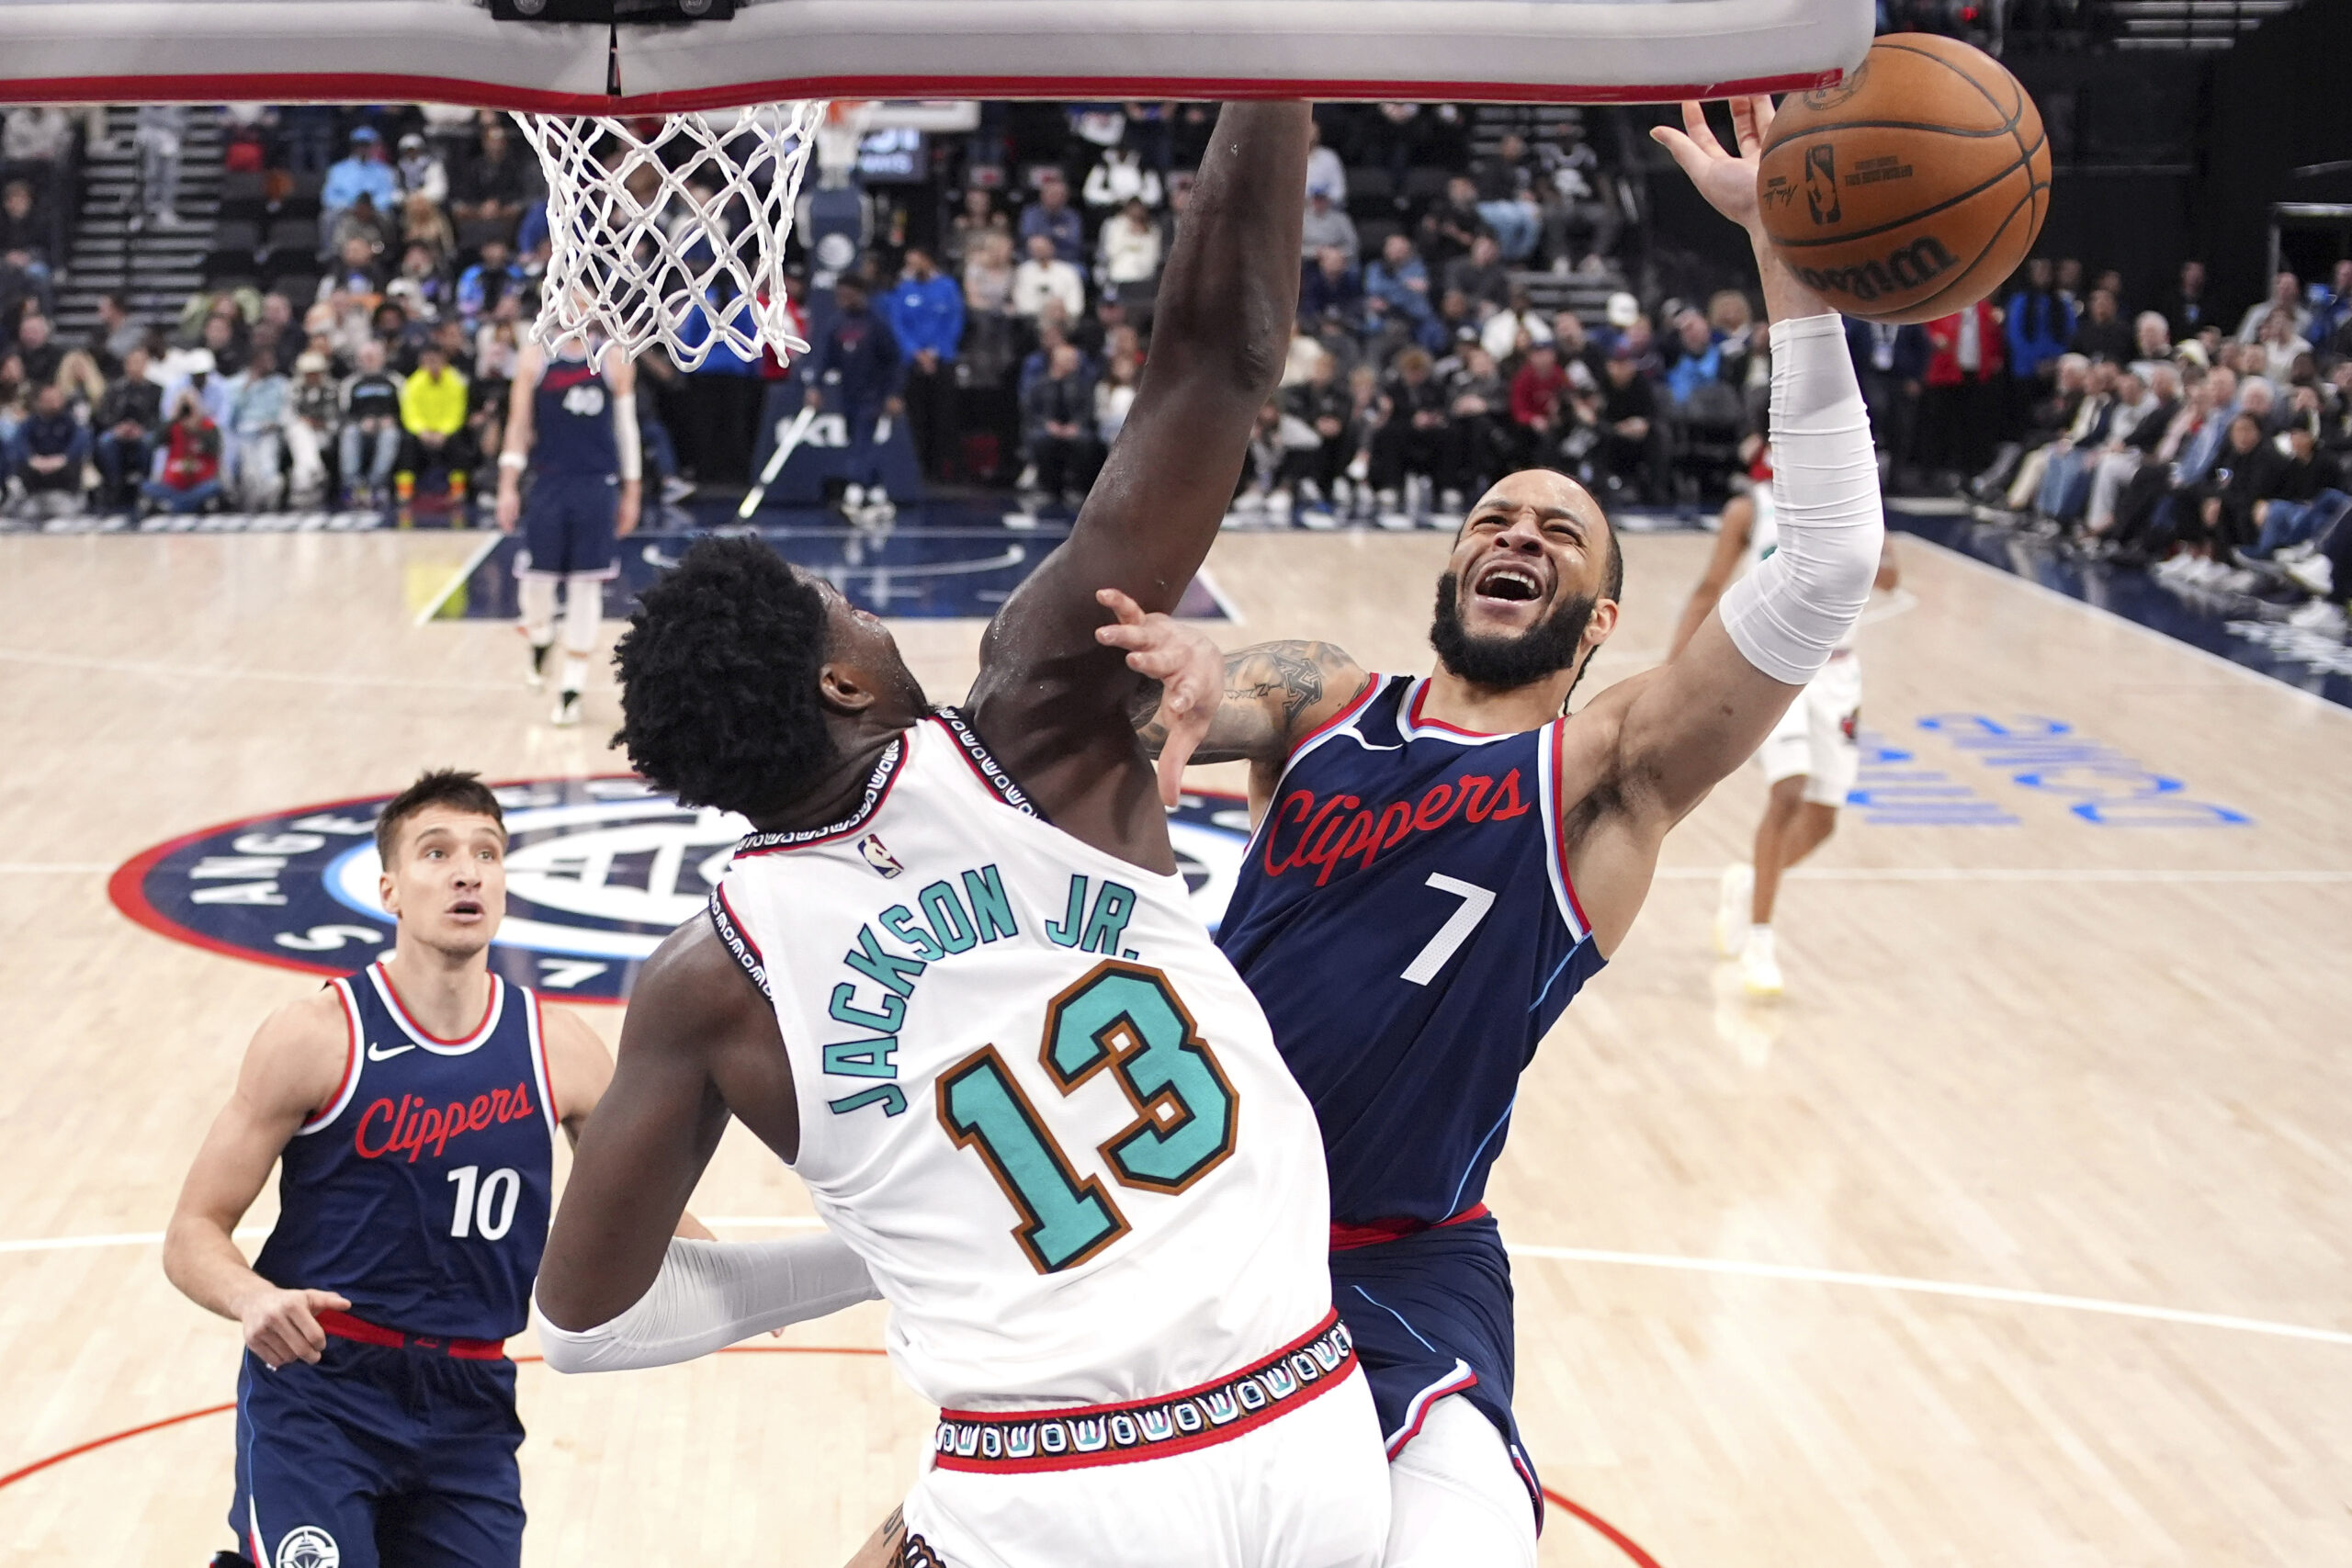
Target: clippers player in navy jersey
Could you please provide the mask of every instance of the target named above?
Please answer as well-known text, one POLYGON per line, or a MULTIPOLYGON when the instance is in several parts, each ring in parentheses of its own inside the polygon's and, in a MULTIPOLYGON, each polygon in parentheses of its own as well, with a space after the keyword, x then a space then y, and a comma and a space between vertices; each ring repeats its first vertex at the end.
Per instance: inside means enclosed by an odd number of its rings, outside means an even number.
MULTIPOLYGON (((1328 1151, 1334 1296, 1370 1371, 1391 1461, 1393 1513, 1385 1568, 1533 1563, 1543 1495, 1512 1420, 1513 1315, 1508 1261, 1484 1189, 1507 1136, 1520 1075, 1553 1022, 1623 941, 1645 896, 1664 834, 1758 747, 1860 615, 1879 559, 1883 519, 1867 419, 1837 315, 1776 259, 1757 220, 1756 163, 1772 114, 1769 97, 1734 101, 1738 153, 1725 152, 1691 104, 1680 130, 1657 133, 1711 202, 1751 234, 1772 326, 1779 550, 1729 591, 1667 664, 1618 683, 1563 717, 1577 676, 1617 623, 1623 567, 1615 531, 1590 494, 1565 474, 1532 469, 1505 478, 1472 507, 1438 585, 1431 674, 1371 674, 1328 643, 1263 644, 1224 660, 1226 692, 1197 760, 1250 760, 1256 829, 1218 940, 1265 1008, 1283 1057, 1315 1105, 1328 1151)), ((1217 658, 1199 633, 1125 604, 1104 638, 1162 669, 1179 645, 1217 658)))
POLYGON ((164 1267, 183 1293, 243 1327, 232 1527, 240 1546, 215 1558, 216 1566, 341 1563, 343 1568, 477 1568, 518 1562, 522 1530, 514 1368, 502 1342, 522 1330, 549 1223, 552 1136, 559 1124, 575 1139, 612 1077, 611 1056, 588 1026, 488 972, 487 949, 503 914, 505 833, 497 800, 473 773, 430 772, 385 807, 377 825, 383 903, 397 923, 392 956, 279 1009, 261 1027, 188 1174, 165 1236, 164 1267), (276 1164, 281 1166, 278 1220, 250 1267, 232 1237, 276 1164))
POLYGON ((506 428, 500 457, 495 516, 502 532, 522 531, 524 546, 515 559, 522 628, 529 643, 532 685, 544 686, 548 655, 558 638, 557 592, 562 589, 560 694, 551 721, 559 726, 576 725, 602 611, 604 584, 618 571, 617 541, 637 527, 641 500, 642 453, 635 406, 635 367, 618 354, 609 354, 601 371, 577 337, 560 341, 553 355, 535 341, 520 352, 510 392, 506 428))

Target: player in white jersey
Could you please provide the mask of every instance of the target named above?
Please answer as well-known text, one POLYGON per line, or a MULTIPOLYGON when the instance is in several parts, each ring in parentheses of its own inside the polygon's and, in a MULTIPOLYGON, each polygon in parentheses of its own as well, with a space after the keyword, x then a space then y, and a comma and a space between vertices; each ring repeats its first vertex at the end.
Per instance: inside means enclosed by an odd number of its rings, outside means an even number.
MULTIPOLYGON (((1826 665, 1808 682, 1756 752, 1770 794, 1756 831, 1752 861, 1728 866, 1721 881, 1714 932, 1719 951, 1738 963, 1744 989, 1759 997, 1780 996, 1783 988, 1771 923, 1781 875, 1827 840, 1858 774, 1861 670, 1854 627, 1849 627, 1834 647, 1826 665)), ((1726 502, 1710 564, 1688 602, 1672 648, 1676 655, 1693 637, 1730 584, 1775 552, 1780 536, 1772 497, 1770 448, 1768 444, 1756 468, 1754 488, 1726 502)), ((1882 592, 1896 587, 1900 576, 1890 541, 1883 544, 1873 587, 1882 592)))
POLYGON ((1127 423, 1070 536, 1007 603, 983 640, 980 673, 963 709, 933 710, 880 622, 751 539, 707 540, 648 592, 618 650, 627 748, 641 773, 693 803, 741 812, 753 822, 711 905, 650 960, 631 998, 611 1102, 582 1145, 550 1238, 537 1298, 551 1363, 574 1370, 670 1361, 866 1294, 868 1274, 892 1309, 887 1344, 902 1376, 943 1408, 935 1443, 906 1503, 899 1561, 973 1568, 1058 1564, 1346 1566, 1376 1562, 1387 1526, 1385 1463, 1369 1393, 1332 1303, 1325 1253, 1329 1205, 1316 1122, 1251 996, 1192 913, 1132 712, 1160 698, 1102 637, 1106 590, 1168 612, 1213 544, 1295 314, 1307 118, 1303 105, 1255 104, 1224 110, 1159 289, 1153 358, 1127 423), (670 1242, 668 1233, 730 1114, 797 1168, 834 1235, 746 1247, 670 1242))

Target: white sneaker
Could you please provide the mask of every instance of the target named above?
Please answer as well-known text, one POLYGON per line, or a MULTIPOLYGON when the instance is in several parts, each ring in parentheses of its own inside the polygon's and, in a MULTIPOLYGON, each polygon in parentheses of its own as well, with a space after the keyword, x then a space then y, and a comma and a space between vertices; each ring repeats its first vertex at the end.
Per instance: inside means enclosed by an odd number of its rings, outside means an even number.
POLYGON ((564 690, 560 694, 550 722, 558 728, 575 727, 582 721, 583 707, 581 693, 564 690))
POLYGON ((1726 867, 1719 883, 1719 898, 1713 924, 1713 938, 1719 953, 1725 958, 1740 958, 1748 942, 1754 888, 1753 865, 1739 862, 1726 867))
POLYGON ((2324 597, 2333 592, 2333 561, 2324 555, 2289 562, 2284 567, 2287 575, 2297 583, 2311 592, 2324 597))
POLYGON ((1268 494, 1265 501, 1267 510, 1272 519, 1286 523, 1291 516, 1293 509, 1293 499, 1288 491, 1276 490, 1268 494))
POLYGON ((1749 996, 1762 998, 1780 997, 1783 991, 1783 979, 1775 956, 1772 934, 1770 927, 1754 927, 1737 961, 1742 987, 1749 996))
POLYGON ((845 486, 842 497, 842 509, 846 513, 854 515, 864 507, 865 500, 865 491, 863 485, 853 483, 845 486))
POLYGON ((543 690, 547 683, 547 662, 552 651, 552 645, 531 645, 527 644, 530 662, 526 680, 527 688, 534 691, 543 690))
POLYGON ((2314 600, 2296 609, 2286 618, 2289 625, 2303 629, 2324 633, 2341 634, 2346 629, 2347 618, 2345 608, 2325 600, 2314 600))

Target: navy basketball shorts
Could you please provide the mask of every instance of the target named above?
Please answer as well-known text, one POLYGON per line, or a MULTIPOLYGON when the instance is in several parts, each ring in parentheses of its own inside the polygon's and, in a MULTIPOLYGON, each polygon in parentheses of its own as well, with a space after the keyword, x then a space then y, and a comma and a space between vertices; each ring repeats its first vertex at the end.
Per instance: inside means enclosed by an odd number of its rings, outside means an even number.
POLYGON ((616 519, 618 492, 616 481, 608 476, 555 476, 537 475, 524 500, 519 525, 524 547, 516 559, 516 574, 611 577, 617 572, 616 519))
POLYGON ((1515 1366, 1513 1295, 1508 1260, 1495 1219, 1484 1216, 1330 1254, 1334 1303, 1353 1336, 1358 1356, 1368 1375, 1388 1455, 1393 1460, 1417 1435, 1430 1405, 1442 1397, 1458 1394, 1487 1416, 1499 1432, 1541 1523, 1544 1506, 1540 1484, 1520 1437, 1511 1407, 1515 1366))
POLYGON ((430 1349, 381 1347, 330 1337, 320 1363, 291 1362, 274 1373, 251 1353, 244 1356, 238 1386, 234 1499, 230 1519, 242 1552, 264 1568, 514 1568, 519 1562, 525 1519, 516 1452, 525 1434, 514 1406, 513 1361, 458 1359, 430 1349))

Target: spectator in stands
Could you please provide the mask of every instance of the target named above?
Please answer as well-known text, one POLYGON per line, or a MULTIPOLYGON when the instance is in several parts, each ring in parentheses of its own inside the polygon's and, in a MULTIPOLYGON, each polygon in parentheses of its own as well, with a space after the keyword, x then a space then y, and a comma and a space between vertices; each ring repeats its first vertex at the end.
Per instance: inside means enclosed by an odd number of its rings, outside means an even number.
POLYGON ((1053 345, 1045 373, 1023 395, 1024 453, 1031 470, 1023 476, 1036 493, 1058 498, 1066 504, 1079 504, 1097 466, 1094 427, 1093 390, 1077 347, 1065 342, 1053 345))
POLYGON ((398 241, 397 228, 390 212, 379 207, 374 195, 362 191, 349 206, 322 225, 324 242, 330 253, 339 255, 353 238, 366 242, 372 253, 381 256, 392 252, 398 241))
POLYGON ((2116 367, 2070 352, 2061 358, 2052 397, 2036 407, 2035 434, 2044 438, 2030 444, 2007 491, 2007 510, 2021 513, 2035 506, 2052 461, 2079 448, 2095 446, 2104 441, 2114 400, 2116 367))
POLYGON ((17 429, 6 451, 6 470, 22 494, 21 510, 25 515, 41 520, 67 515, 82 511, 83 469, 89 452, 88 432, 74 414, 63 389, 53 383, 40 385, 33 393, 28 416, 17 429))
POLYGON ((1560 144, 1551 156, 1542 195, 1545 250, 1553 256, 1555 270, 1564 273, 1573 270, 1579 261, 1589 271, 1601 268, 1614 253, 1623 230, 1623 217, 1614 180, 1604 169, 1580 122, 1569 122, 1559 128, 1560 144))
POLYGON ((1351 332, 1362 331, 1364 320, 1364 289, 1351 253, 1335 245, 1327 245, 1312 254, 1304 267, 1298 305, 1301 318, 1311 321, 1319 319, 1336 320, 1351 332))
POLYGON ((225 491, 237 504, 249 511, 264 512, 275 509, 282 493, 282 425, 287 416, 289 382, 277 369, 272 351, 258 348, 242 374, 233 378, 228 439, 224 443, 225 491))
POLYGON ((964 189, 961 210, 952 219, 943 243, 941 259, 953 266, 963 268, 979 250, 987 235, 1005 235, 1009 243, 1012 231, 1011 221, 997 207, 992 191, 976 184, 964 189))
MULTIPOLYGON (((1568 395, 1569 376, 1555 344, 1546 343, 1531 347, 1509 387, 1509 414, 1519 434, 1514 451, 1522 465, 1545 466, 1555 457, 1562 434, 1562 402, 1568 395)), ((1483 364, 1490 369, 1494 362, 1483 348, 1464 351, 1465 373, 1483 364)), ((1453 412, 1458 424, 1464 414, 1458 403, 1453 412)))
POLYGON ((1158 276, 1162 262, 1161 233, 1141 197, 1131 197, 1104 221, 1098 237, 1097 276, 1104 284, 1113 286, 1147 284, 1158 276))
POLYGON ((1525 289, 1513 286, 1505 308, 1492 310, 1480 321, 1476 339, 1498 363, 1508 363, 1516 367, 1521 356, 1535 344, 1552 342, 1550 323, 1534 309, 1525 289))
POLYGON ((514 243, 524 210, 541 196, 540 178, 534 155, 515 141, 503 115, 486 114, 481 127, 480 150, 453 182, 451 211, 458 224, 460 248, 476 247, 492 236, 514 243))
POLYGON ((1083 222, 1078 211, 1069 206, 1068 185, 1059 169, 1047 169, 1037 182, 1037 199, 1021 212, 1018 231, 1031 254, 1035 254, 1029 243, 1041 236, 1048 240, 1057 259, 1074 267, 1083 260, 1083 222))
POLYGON ((12 164, 27 164, 56 166, 64 161, 72 150, 73 127, 69 115, 61 107, 43 106, 21 106, 7 109, 4 123, 0 123, 0 161, 12 164))
POLYGON ((141 486, 142 499, 148 507, 183 514, 203 510, 220 495, 221 442, 220 428, 208 414, 200 399, 192 389, 184 390, 173 405, 175 412, 161 448, 156 452, 152 475, 141 486))
POLYGON ((187 111, 185 106, 144 104, 136 110, 134 136, 146 221, 162 228, 175 227, 180 221, 176 210, 187 111))
POLYGON ((407 313, 413 318, 436 321, 449 303, 452 288, 435 251, 428 244, 413 243, 404 247, 398 275, 387 285, 386 293, 403 299, 407 313))
POLYGON ((2104 540, 2114 530, 2118 505, 2143 469, 2155 463, 2169 464, 2198 415, 2186 399, 2179 370, 2170 363, 2155 363, 2147 369, 2148 399, 2136 412, 2129 431, 2109 444, 2093 465, 2085 516, 2086 536, 2094 542, 2104 540))
POLYGON ((1668 478, 1666 437, 1656 389, 1641 369, 1642 348, 1628 337, 1612 347, 1606 367, 1600 398, 1601 435, 1594 455, 1603 484, 1612 498, 1631 491, 1656 504, 1665 500, 1668 478))
POLYGON ((30 181, 12 178, 0 190, 0 263, 20 273, 46 308, 50 308, 55 232, 51 214, 41 209, 30 181))
POLYGON ((351 132, 348 154, 327 170, 320 195, 322 232, 328 235, 340 254, 342 242, 333 236, 342 218, 365 196, 369 200, 371 212, 381 214, 396 209, 400 196, 398 173, 383 160, 382 138, 372 126, 361 125, 351 132))
POLYGON ((1324 248, 1337 248, 1352 261, 1361 254, 1360 243, 1353 221, 1338 203, 1329 190, 1319 188, 1310 192, 1303 223, 1301 254, 1303 261, 1310 260, 1324 248))
POLYGON ((420 347, 417 368, 401 384, 400 416, 408 434, 407 447, 394 474, 395 498, 405 508, 420 491, 420 481, 441 478, 451 504, 462 503, 468 491, 470 444, 465 439, 469 404, 467 378, 450 365, 446 350, 439 342, 428 338, 420 347))
MULTIPOLYGON (((1917 325, 1897 325, 1847 318, 1847 342, 1871 419, 1874 444, 1881 455, 1891 488, 1907 474, 1915 459, 1917 418, 1932 347, 1925 331, 1917 325)), ((1668 371, 1670 391, 1678 367, 1668 371)))
POLYGON ((455 232, 442 208, 422 196, 412 194, 403 198, 401 220, 401 243, 406 247, 424 246, 432 254, 436 269, 446 270, 458 251, 455 232))
POLYGON ((2295 321, 2286 310, 2273 310, 2262 321, 2254 347, 2261 356, 2254 367, 2257 373, 2276 382, 2285 383, 2294 376, 2300 360, 2308 370, 2313 355, 2311 344, 2296 328, 2295 321))
POLYGON ((1415 346, 1397 353, 1380 386, 1385 412, 1372 443, 1369 478, 1383 509, 1395 509, 1401 498, 1408 513, 1419 510, 1425 500, 1419 492, 1433 487, 1435 476, 1446 467, 1449 423, 1445 387, 1433 376, 1434 363, 1430 354, 1415 346))
POLYGON ((19 319, 15 350, 21 358, 25 375, 28 382, 37 386, 55 380, 65 351, 54 339, 50 318, 28 309, 19 319))
POLYGON ((2206 268, 2201 261, 2191 259, 2181 263, 2177 287, 2161 307, 2175 339, 2184 341, 2193 338, 2209 324, 2213 324, 2212 311, 2205 298, 2206 268))
POLYGON ((0 446, 5 446, 29 412, 32 387, 26 376, 21 357, 13 348, 0 349, 0 446))
POLYGON ((1351 412, 1347 389, 1339 379, 1335 357, 1317 345, 1310 349, 1306 378, 1285 387, 1279 393, 1284 414, 1313 433, 1318 444, 1311 448, 1300 448, 1295 494, 1304 505, 1320 505, 1335 491, 1351 453, 1345 441, 1351 412))
POLYGON ((2208 475, 2192 486, 2184 487, 2184 499, 2189 502, 2177 514, 2182 548, 2176 560, 2165 563, 2176 574, 2194 581, 2213 579, 2233 565, 2238 552, 2256 542, 2255 513, 2258 503, 2271 495, 2285 462, 2268 439, 2259 418, 2242 411, 2229 421, 2222 447, 2208 475))
POLYGON ((1574 374, 1573 367, 1581 365, 1590 385, 1597 388, 1605 365, 1606 355, 1592 340, 1579 316, 1572 310, 1563 310, 1555 313, 1551 321, 1554 344, 1563 367, 1574 374))
POLYGON ((1509 304, 1510 285, 1509 271, 1504 265, 1501 246, 1493 234, 1482 231, 1476 235, 1466 254, 1457 257, 1446 265, 1443 287, 1449 291, 1461 293, 1471 301, 1485 301, 1499 309, 1509 304))
POLYGON ((380 296, 389 278, 375 244, 365 235, 354 234, 345 238, 338 247, 336 262, 321 279, 314 298, 326 302, 340 295, 371 302, 380 296))
POLYGON ((458 276, 452 299, 458 317, 469 326, 479 326, 507 298, 518 296, 526 285, 526 274, 513 257, 508 242, 495 237, 483 241, 476 262, 458 276))
POLYGON ((1474 164, 1470 174, 1476 191, 1478 214, 1486 228, 1496 236, 1504 261, 1520 262, 1533 254, 1541 236, 1543 213, 1533 195, 1532 176, 1522 139, 1515 133, 1506 132, 1499 140, 1495 152, 1474 164))
POLYGON ((926 476, 935 480, 947 477, 958 433, 956 362, 964 330, 965 308, 961 289, 939 271, 927 251, 910 247, 906 253, 900 279, 883 300, 881 312, 897 341, 904 364, 902 398, 907 410, 910 434, 926 476))
POLYGON ((1442 341, 1434 333, 1435 319, 1428 270, 1408 236, 1400 231, 1386 236, 1380 254, 1365 271, 1363 282, 1367 317, 1374 331, 1389 330, 1402 342, 1419 342, 1425 348, 1435 348, 1442 341))
POLYGON ((1159 171, 1143 166, 1136 151, 1122 147, 1106 147, 1098 163, 1089 171, 1080 191, 1087 207, 1104 211, 1116 210, 1130 201, 1140 201, 1148 209, 1160 206, 1164 194, 1159 171))
POLYGON ((2337 261, 2332 272, 2331 281, 2324 297, 2312 305, 2306 337, 2317 348, 2325 351, 2332 338, 2348 322, 2352 322, 2352 259, 2337 261))
POLYGON ((511 382, 527 333, 523 323, 524 298, 520 293, 511 292, 503 295, 474 332, 474 378, 477 383, 494 382, 503 386, 511 382))
POLYGON ((91 351, 108 374, 119 374, 132 348, 145 345, 150 328, 130 312, 128 295, 119 290, 107 290, 100 295, 96 303, 97 322, 88 341, 91 351))
POLYGON ((2305 543, 2324 528, 2335 526, 2352 507, 2352 497, 2346 497, 2345 470, 2337 457, 2320 448, 2315 425, 2298 423, 2287 432, 2288 451, 2272 474, 2264 497, 2256 502, 2252 520, 2259 537, 2242 553, 2256 558, 2271 558, 2280 550, 2305 543))
POLYGON ((150 359, 144 344, 134 342, 122 355, 121 374, 110 384, 92 416, 94 456, 101 479, 100 507, 111 510, 129 503, 147 472, 162 423, 162 388, 149 378, 150 359))
POLYGON ((1325 143, 1323 126, 1319 120, 1310 120, 1308 131, 1309 146, 1306 170, 1306 189, 1310 196, 1318 188, 1329 194, 1336 204, 1343 208, 1347 203, 1348 189, 1345 167, 1339 153, 1325 143))
POLYGON ((2123 456, 2128 442, 2140 426, 2168 416, 2148 384, 2135 373, 2125 369, 2112 376, 2112 391, 2097 426, 2068 451, 2052 454, 2034 506, 2039 518, 2066 529, 2083 520, 2101 470, 2109 458, 2123 456))
POLYGON ((2134 319, 2132 367, 2144 377, 2150 366, 2171 362, 2174 352, 2169 324, 2162 312, 2146 310, 2134 319))
POLYGON ((407 197, 422 197, 437 208, 449 198, 449 180, 443 161, 431 151, 424 135, 413 131, 402 135, 399 141, 396 171, 401 192, 407 197))
POLYGON ((356 349, 355 372, 342 387, 338 462, 348 506, 376 506, 383 503, 402 450, 405 434, 401 421, 402 384, 387 370, 387 355, 381 341, 369 338, 356 349))
POLYGON ((1479 212, 1476 185, 1466 176, 1457 175, 1448 179, 1445 195, 1422 217, 1419 226, 1419 249, 1430 265, 1442 270, 1457 258, 1469 253, 1477 235, 1487 231, 1479 212))
POLYGON ((1058 303, 1068 318, 1074 320, 1084 312, 1085 288, 1078 269, 1057 253, 1052 236, 1039 231, 1027 237, 1028 258, 1015 271, 1011 299, 1013 314, 1035 321, 1048 301, 1058 303))
POLYGON ((2090 293, 2086 315, 2079 321, 2069 345, 2073 352, 2119 366, 2127 364, 2134 357, 2135 333, 2120 317, 2118 297, 2102 288, 2090 293))
POLYGON ((2007 369, 2022 398, 2029 401, 2046 395, 2055 378, 2057 361, 2068 349, 2076 323, 2074 307, 2054 287, 2052 265, 2048 258, 2036 256, 2028 262, 2026 283, 2011 294, 2004 308, 2007 369))
MULTIPOLYGON (((210 355, 216 374, 224 379, 242 373, 250 353, 251 330, 233 301, 225 300, 203 320, 199 339, 201 347, 210 355)), ((230 428, 225 406, 209 410, 225 432, 230 428)))
POLYGON ((2004 340, 1997 313, 1989 300, 1925 325, 1929 355, 1922 380, 1920 463, 1939 486, 1952 486, 1984 470, 1991 462, 2002 419, 2000 398, 2004 340))
POLYGON ((2301 337, 2309 330, 2312 315, 2304 302, 2299 279, 2293 272, 2282 270, 2275 276, 2269 295, 2262 301, 2249 308, 2241 319, 2234 337, 2242 344, 2253 344, 2259 342, 2264 322, 2275 313, 2283 315, 2289 320, 2293 335, 2301 337))
POLYGON ((1114 444, 1132 407, 1139 378, 1139 366, 1133 354, 1120 353, 1111 356, 1103 379, 1095 386, 1094 395, 1096 440, 1105 451, 1114 444))
POLYGON ((331 378, 331 362, 324 354, 305 351, 295 361, 296 377, 288 397, 282 435, 288 463, 288 503, 299 509, 316 508, 325 502, 329 478, 326 455, 334 446, 340 410, 339 391, 331 378))

